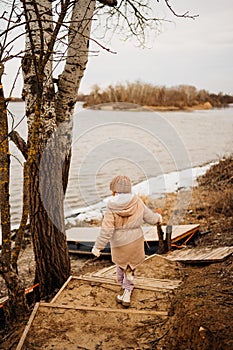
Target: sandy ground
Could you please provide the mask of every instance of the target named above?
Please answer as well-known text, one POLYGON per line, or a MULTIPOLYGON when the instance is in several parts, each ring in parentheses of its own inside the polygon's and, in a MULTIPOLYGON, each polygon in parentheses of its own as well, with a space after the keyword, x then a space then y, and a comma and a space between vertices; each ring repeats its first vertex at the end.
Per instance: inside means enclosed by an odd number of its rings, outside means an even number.
MULTIPOLYGON (((169 295, 169 299, 163 295, 150 296, 135 295, 135 300, 149 300, 148 305, 150 310, 166 308, 173 311, 169 317, 164 319, 153 316, 145 317, 139 328, 135 326, 139 324, 137 318, 116 318, 106 319, 106 315, 102 314, 96 315, 96 319, 86 317, 82 312, 80 316, 70 315, 75 311, 69 310, 62 314, 57 313, 57 319, 47 327, 47 337, 52 337, 51 349, 66 349, 61 342, 66 336, 73 340, 73 344, 67 349, 92 349, 89 337, 93 331, 95 336, 109 325, 109 344, 104 346, 108 341, 108 336, 96 343, 95 349, 130 349, 203 350, 233 350, 233 320, 232 316, 233 308, 232 296, 233 256, 222 262, 203 265, 181 265, 162 266, 157 270, 163 278, 169 270, 172 277, 177 278, 177 274, 183 278, 182 286, 169 295), (70 335, 70 328, 78 332, 74 325, 67 325, 66 333, 53 330, 59 325, 62 326, 65 316, 80 320, 80 329, 86 328, 90 330, 89 335, 86 339, 82 339, 82 345, 77 347, 76 337, 82 338, 82 334, 70 335), (119 332, 122 332, 121 343, 117 342, 119 332), (110 339, 114 339, 115 343, 111 343, 110 339), (60 343, 56 341, 60 339, 60 343)), ((202 232, 209 232, 198 238, 194 244, 200 246, 209 246, 216 247, 233 245, 232 190, 232 183, 233 163, 231 158, 227 175, 224 178, 224 167, 220 171, 216 168, 212 171, 201 185, 193 190, 192 200, 183 221, 184 224, 200 223, 202 232)), ((72 274, 77 276, 100 269, 112 264, 107 258, 101 258, 95 261, 88 261, 83 257, 71 256, 72 274)), ((29 237, 21 254, 20 265, 21 276, 27 286, 33 282, 34 263, 30 241, 29 237)), ((13 329, 6 334, 2 333, 2 341, 0 345, 0 349, 15 349, 27 321, 23 324, 15 324, 13 329)), ((176 194, 169 194, 166 198, 163 215, 165 223, 169 216, 176 198, 176 194)), ((97 304, 111 300, 107 296, 118 293, 115 287, 100 293, 94 292, 97 304)), ((71 301, 76 299, 76 287, 69 290, 71 301)), ((41 344, 30 345, 27 350, 43 348, 41 344)), ((48 310, 46 309, 42 318, 49 319, 48 310)), ((88 293, 88 287, 84 285, 81 293, 88 293)), ((148 206, 155 206, 149 200, 148 206)), ((149 269, 144 271, 149 277, 149 269)), ((1 292, 4 294, 4 287, 1 292)))
MULTIPOLYGON (((171 296, 174 294, 172 289, 163 290, 165 289, 149 290, 136 287, 133 292, 131 305, 128 310, 116 302, 116 297, 120 292, 120 287, 114 284, 100 283, 97 281, 87 281, 79 279, 71 279, 67 286, 56 298, 52 303, 39 307, 31 328, 27 336, 23 349, 38 349, 39 347, 50 349, 107 349, 150 349, 150 342, 154 342, 154 333, 156 329, 157 337, 167 331, 167 326, 169 318, 169 313, 172 309, 171 296), (85 309, 80 311, 80 307, 85 309)), ((167 261, 164 257, 156 256, 151 259, 145 261, 138 270, 137 276, 143 279, 157 277, 169 279, 175 283, 179 283, 181 277, 180 273, 179 264, 167 261)))

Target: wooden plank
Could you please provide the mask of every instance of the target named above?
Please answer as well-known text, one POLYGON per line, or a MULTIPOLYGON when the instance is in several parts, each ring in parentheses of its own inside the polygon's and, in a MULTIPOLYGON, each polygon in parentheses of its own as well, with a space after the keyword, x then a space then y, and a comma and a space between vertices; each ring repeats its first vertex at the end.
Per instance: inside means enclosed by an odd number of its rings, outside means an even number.
POLYGON ((199 249, 201 248, 191 249, 186 249, 183 251, 179 251, 175 254, 179 259, 182 258, 182 260, 198 260, 202 261, 203 260, 207 261, 211 260, 216 261, 220 261, 232 253, 232 249, 228 247, 221 247, 217 248, 205 248, 199 249))
POLYGON ((184 225, 175 227, 175 231, 172 235, 171 243, 175 243, 183 239, 188 237, 198 231, 200 226, 199 224, 195 225, 184 225), (185 227, 182 227, 183 226, 185 227))
POLYGON ((27 324, 22 335, 18 344, 16 348, 16 350, 21 350, 23 345, 24 345, 24 342, 29 331, 32 323, 39 307, 40 303, 38 303, 40 302, 36 303, 34 308, 31 314, 27 324))
MULTIPOLYGON (((199 224, 193 224, 191 225, 176 225, 172 226, 172 234, 171 239, 172 243, 174 243, 190 235, 198 230, 200 226, 199 224)), ((149 242, 152 241, 158 241, 157 227, 155 226, 151 226, 153 227, 143 227, 144 234, 145 240, 149 242)), ((164 238, 165 240, 166 230, 166 226, 162 226, 162 229, 164 233, 164 238)))
POLYGON ((168 312, 166 311, 144 310, 126 309, 119 309, 105 308, 97 307, 77 306, 65 305, 45 303, 41 302, 40 305, 42 307, 55 308, 64 309, 68 309, 85 311, 104 312, 115 313, 134 314, 144 314, 153 315, 168 316, 168 312))
POLYGON ((231 254, 232 250, 228 250, 230 249, 227 247, 225 248, 218 248, 214 250, 210 250, 199 254, 198 258, 204 260, 222 261, 222 260, 230 254, 231 254))
POLYGON ((51 301, 51 303, 54 303, 59 296, 62 292, 67 286, 71 280, 72 280, 73 276, 70 276, 60 289, 58 292, 51 301))
MULTIPOLYGON (((80 254, 83 255, 91 254, 92 256, 91 250, 90 252, 88 251, 82 251, 77 249, 75 250, 69 249, 69 253, 77 254, 77 252, 80 256, 80 254)), ((101 256, 108 256, 110 255, 110 251, 109 253, 103 252, 101 252, 101 256)))
POLYGON ((107 267, 100 270, 91 274, 94 276, 108 276, 110 273, 110 275, 115 273, 116 275, 116 265, 112 265, 114 266, 107 267))
POLYGON ((4 297, 3 296, 0 300, 0 308, 3 307, 3 306, 6 302, 8 300, 8 296, 4 297))
POLYGON ((208 254, 207 253, 207 258, 216 259, 221 260, 230 255, 233 251, 233 247, 229 248, 230 247, 220 247, 218 248, 217 248, 213 251, 208 254))
MULTIPOLYGON (((105 268, 102 269, 93 273, 94 276, 107 276, 112 274, 116 274, 116 265, 112 265, 112 266, 105 268)), ((167 256, 156 254, 152 254, 154 255, 147 256, 144 261, 143 264, 148 261, 151 260, 153 260, 154 257, 158 257, 160 259, 164 261, 169 260, 167 257, 167 256)))
MULTIPOLYGON (((159 288, 166 289, 173 289, 178 287, 182 281, 177 279, 177 280, 164 279, 160 279, 144 277, 136 277, 134 278, 135 284, 135 286, 140 285, 151 286, 158 286, 159 288)), ((116 277, 115 273, 111 274, 110 273, 107 275, 101 275, 93 274, 82 276, 85 277, 102 278, 106 280, 106 281, 111 280, 116 281, 116 277)))
MULTIPOLYGON (((177 288, 179 287, 182 282, 181 280, 177 280, 153 279, 148 278, 136 277, 135 280, 135 288, 144 290, 157 291, 162 291, 167 292, 172 291, 177 288)), ((107 277, 96 276, 88 275, 84 275, 86 276, 76 277, 74 278, 85 280, 83 281, 87 281, 94 282, 104 284, 119 285, 116 280, 115 278, 107 277)))
POLYGON ((194 248, 190 249, 186 248, 178 251, 174 251, 166 255, 166 256, 169 260, 182 262, 185 263, 189 263, 220 262, 224 260, 230 255, 233 253, 233 247, 222 247, 214 248, 210 247, 207 247, 203 248, 194 248))

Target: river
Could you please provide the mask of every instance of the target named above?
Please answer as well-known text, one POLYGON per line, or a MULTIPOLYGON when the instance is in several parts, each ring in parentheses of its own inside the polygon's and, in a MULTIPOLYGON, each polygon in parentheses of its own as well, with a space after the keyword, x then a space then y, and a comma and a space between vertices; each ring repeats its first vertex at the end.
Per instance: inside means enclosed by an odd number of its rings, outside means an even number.
MULTIPOLYGON (((129 111, 85 110, 78 103, 74 116, 72 158, 69 181, 65 202, 66 216, 74 216, 80 209, 100 202, 109 195, 109 182, 114 175, 125 174, 131 177, 133 184, 145 183, 144 192, 153 196, 158 196, 173 189, 169 176, 170 173, 175 179, 176 189, 192 186, 194 179, 193 169, 216 161, 233 152, 233 107, 222 109, 202 110, 190 112, 186 111, 169 112, 129 111)), ((22 204, 22 166, 23 158, 11 142, 11 180, 10 189, 12 225, 13 229, 19 224, 22 204)), ((16 130, 26 139, 27 134, 26 121, 24 117, 24 103, 10 103, 9 108, 14 116, 9 116, 9 128, 16 124, 22 119, 16 130)))

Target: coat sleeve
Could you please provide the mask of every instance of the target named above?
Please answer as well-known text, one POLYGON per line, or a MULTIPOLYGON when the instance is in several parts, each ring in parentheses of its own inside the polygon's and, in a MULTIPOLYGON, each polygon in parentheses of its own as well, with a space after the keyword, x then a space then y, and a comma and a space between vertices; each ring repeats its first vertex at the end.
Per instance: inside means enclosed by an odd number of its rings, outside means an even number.
POLYGON ((153 225, 154 225, 158 223, 162 223, 162 217, 159 213, 155 213, 145 205, 144 204, 144 209, 143 220, 147 223, 153 225))
POLYGON ((95 247, 100 250, 104 249, 106 245, 110 240, 113 234, 115 229, 114 224, 114 216, 112 212, 108 209, 107 209, 106 213, 105 213, 101 228, 100 233, 97 238, 95 243, 95 247))

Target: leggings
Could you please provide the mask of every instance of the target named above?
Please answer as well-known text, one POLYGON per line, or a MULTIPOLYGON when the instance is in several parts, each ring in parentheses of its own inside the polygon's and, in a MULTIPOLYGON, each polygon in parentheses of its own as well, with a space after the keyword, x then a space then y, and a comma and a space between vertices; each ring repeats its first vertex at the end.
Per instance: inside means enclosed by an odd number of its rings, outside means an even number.
POLYGON ((116 266, 116 273, 117 281, 120 285, 121 283, 122 288, 128 290, 128 291, 132 291, 134 287, 134 285, 133 281, 128 279, 124 270, 120 266, 116 266))

